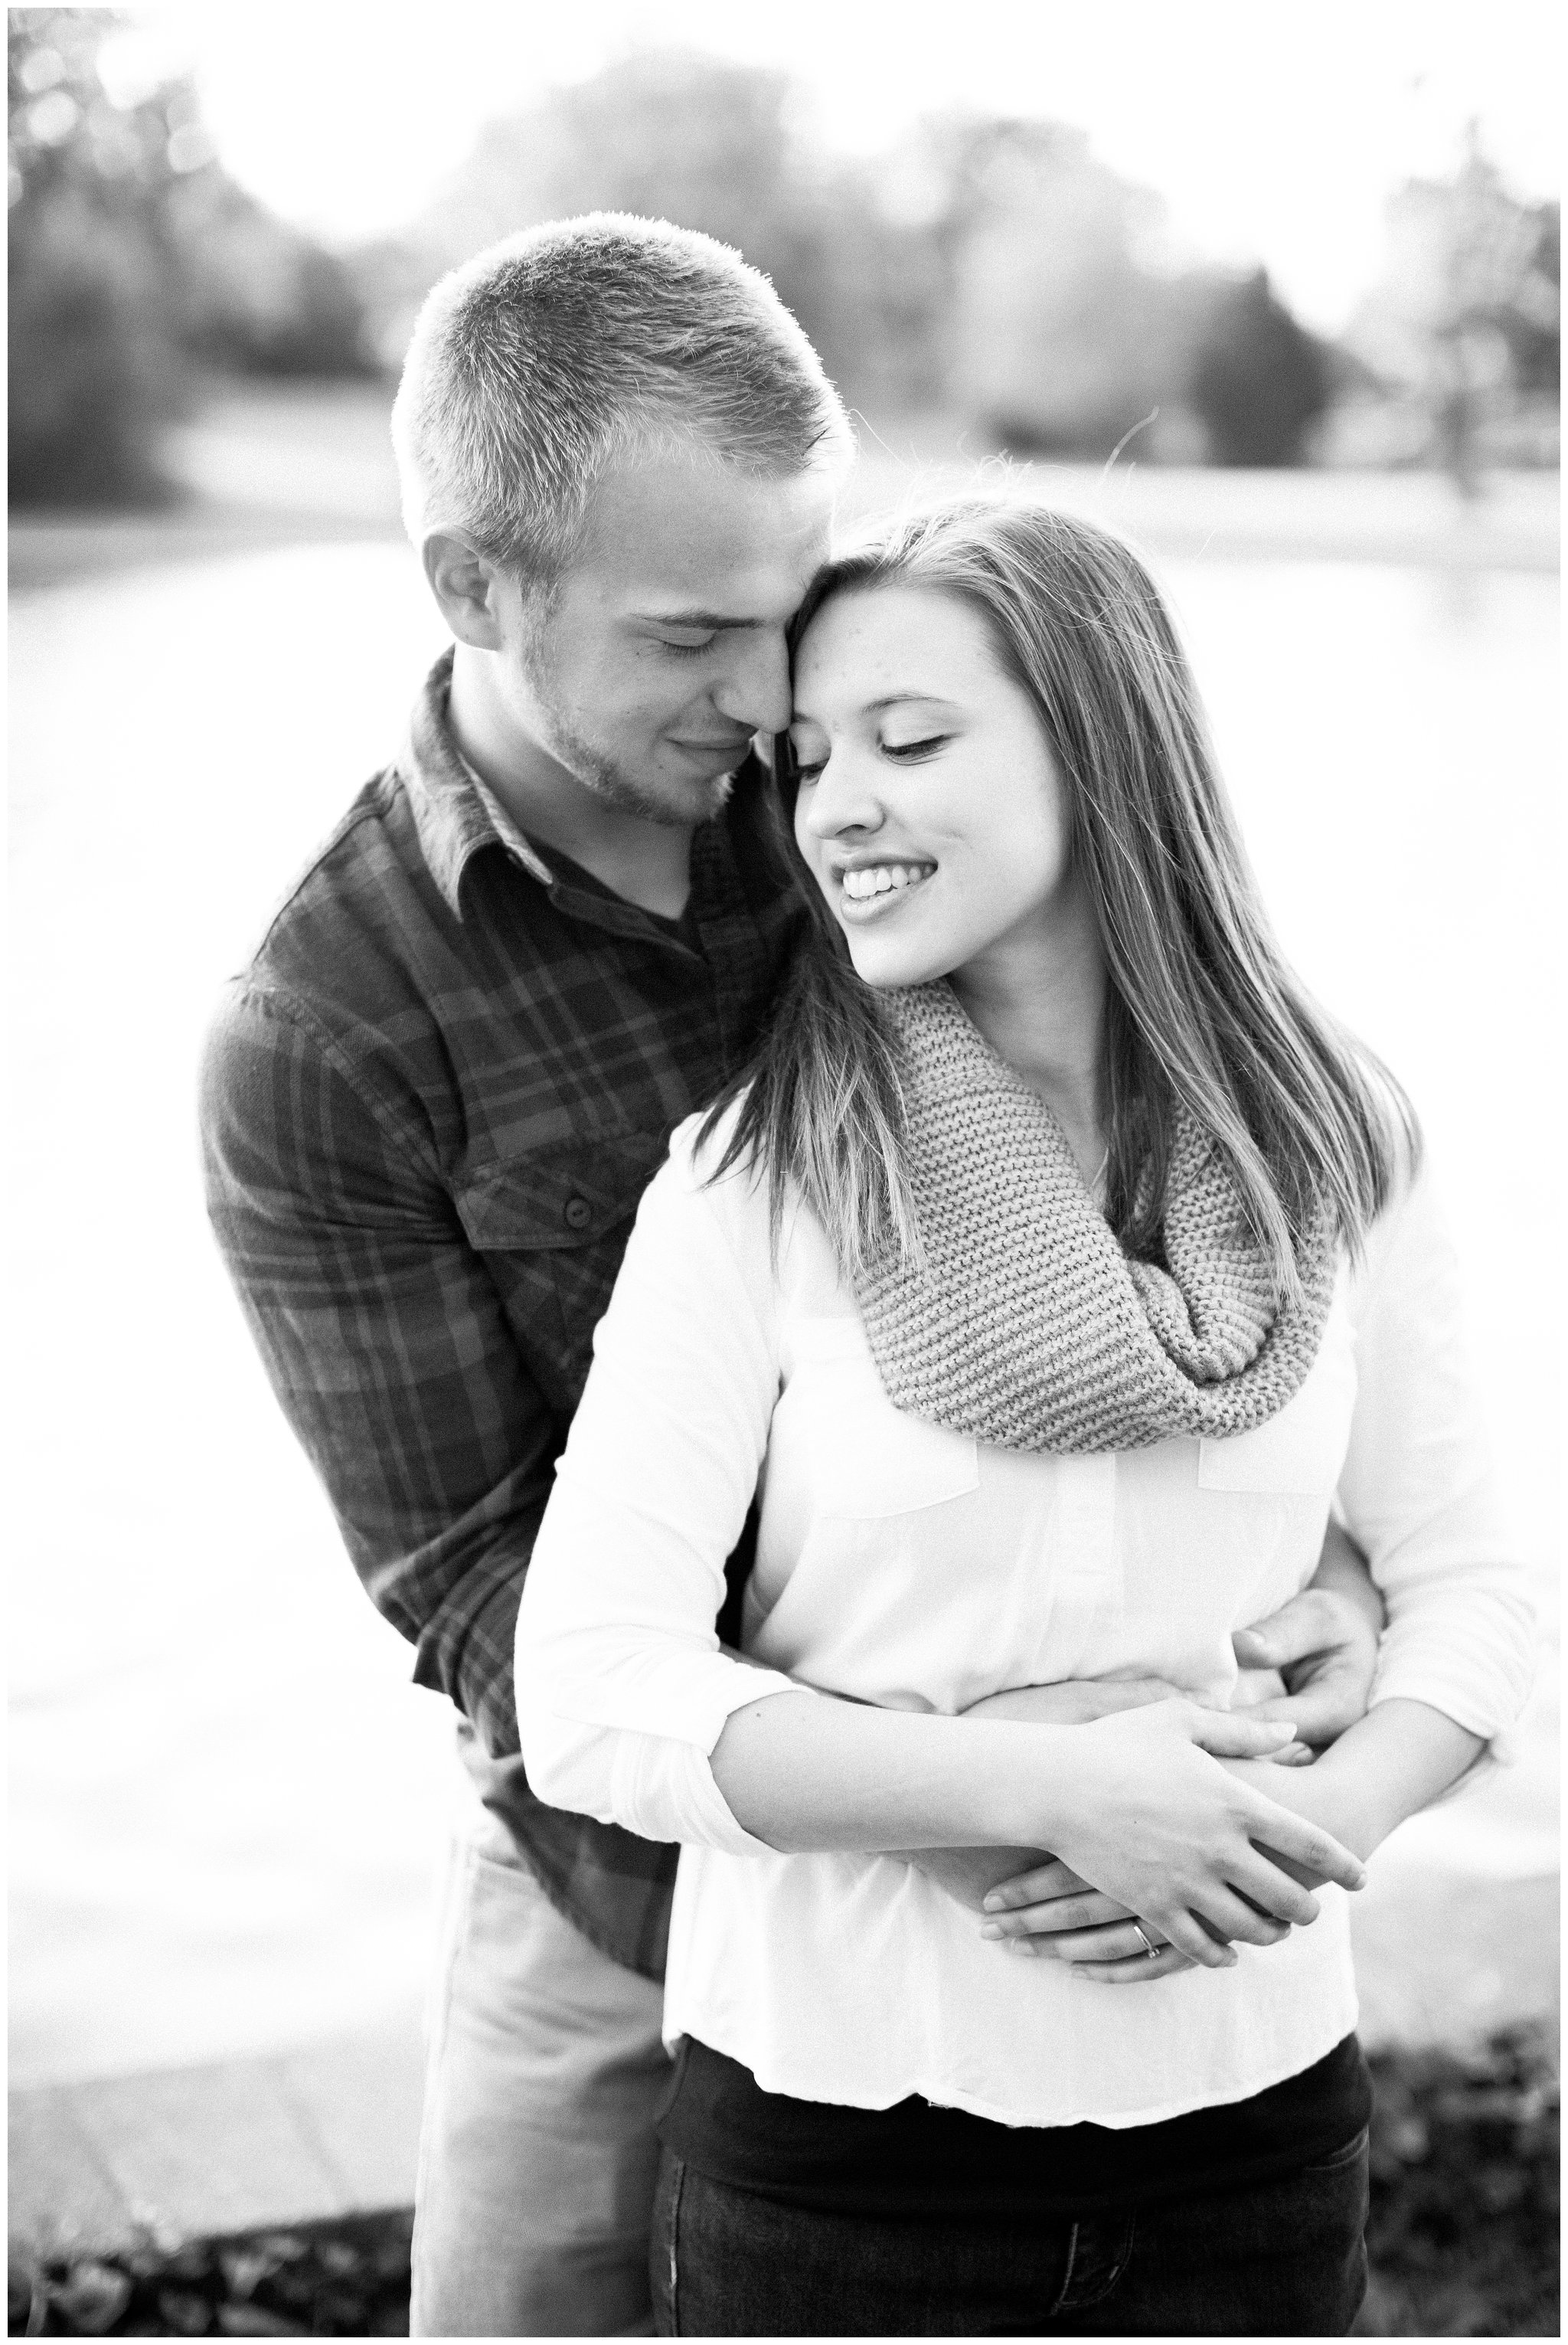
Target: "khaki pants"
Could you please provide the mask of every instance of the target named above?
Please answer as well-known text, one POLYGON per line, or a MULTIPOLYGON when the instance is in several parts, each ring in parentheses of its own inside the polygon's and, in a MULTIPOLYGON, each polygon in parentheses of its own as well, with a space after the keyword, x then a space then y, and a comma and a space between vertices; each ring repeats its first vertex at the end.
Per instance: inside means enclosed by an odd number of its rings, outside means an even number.
POLYGON ((658 2157, 652 2118, 671 2077, 661 2039, 662 1989, 604 1956, 557 1914, 516 1853, 505 1829, 488 1816, 460 1832, 452 1851, 432 2012, 416 2198, 410 2335, 426 2339, 651 2334, 647 2244, 658 2157))

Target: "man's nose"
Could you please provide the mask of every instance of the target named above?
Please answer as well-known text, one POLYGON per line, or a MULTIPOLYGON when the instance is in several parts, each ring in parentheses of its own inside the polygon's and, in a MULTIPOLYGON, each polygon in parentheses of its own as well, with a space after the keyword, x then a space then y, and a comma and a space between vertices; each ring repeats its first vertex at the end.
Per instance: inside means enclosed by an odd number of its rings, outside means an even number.
POLYGON ((783 629, 736 630, 733 660, 713 695, 716 707, 728 720, 753 732, 780 733, 787 728, 793 710, 788 654, 783 629))

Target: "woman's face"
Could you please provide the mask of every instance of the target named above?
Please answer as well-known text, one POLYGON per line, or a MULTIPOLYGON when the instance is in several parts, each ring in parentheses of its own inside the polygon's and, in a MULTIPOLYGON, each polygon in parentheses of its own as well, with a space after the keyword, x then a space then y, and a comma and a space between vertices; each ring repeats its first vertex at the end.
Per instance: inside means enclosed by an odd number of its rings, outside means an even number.
POLYGON ((984 620, 964 598, 934 588, 892 584, 840 592, 811 621, 797 651, 791 736, 802 773, 794 822, 799 847, 846 935, 856 973, 875 987, 916 985, 951 974, 1034 930, 1044 940, 1069 886, 1067 794, 1030 697, 1001 669, 984 620))

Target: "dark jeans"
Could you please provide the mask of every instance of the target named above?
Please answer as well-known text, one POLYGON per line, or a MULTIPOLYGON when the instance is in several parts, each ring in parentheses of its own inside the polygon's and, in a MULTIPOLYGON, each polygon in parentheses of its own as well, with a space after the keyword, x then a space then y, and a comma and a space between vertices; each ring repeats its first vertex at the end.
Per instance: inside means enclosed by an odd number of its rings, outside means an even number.
POLYGON ((1029 2225, 974 2219, 876 2219, 807 2210, 705 2178, 666 2150, 661 2165, 652 2232, 652 2282, 658 2335, 707 2337, 887 2335, 948 2336, 1018 2335, 1306 2336, 1347 2334, 1366 2288, 1367 2140, 1364 2132, 1330 2157, 1276 2179, 1212 2195, 1029 2225))

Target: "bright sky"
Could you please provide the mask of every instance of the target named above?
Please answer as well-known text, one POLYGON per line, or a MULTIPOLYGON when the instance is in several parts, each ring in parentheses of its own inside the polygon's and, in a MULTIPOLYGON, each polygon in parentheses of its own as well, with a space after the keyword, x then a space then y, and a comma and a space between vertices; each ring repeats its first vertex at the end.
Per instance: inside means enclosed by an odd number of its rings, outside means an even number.
POLYGON ((228 168, 270 205, 331 238, 396 230, 465 154, 479 126, 640 46, 686 45, 751 63, 784 66, 804 85, 819 133, 836 148, 875 153, 921 114, 952 106, 1054 117, 1084 127, 1105 161, 1164 195, 1177 245, 1220 261, 1263 260, 1309 323, 1334 330, 1379 269, 1385 196, 1406 178, 1452 169, 1469 117, 1479 116, 1488 148, 1522 195, 1557 192, 1562 117, 1562 8, 1542 0, 1321 0, 1309 8, 1244 0, 795 0, 767 9, 739 0, 581 0, 575 7, 528 0, 263 6, 256 0, 140 8, 121 48, 197 67, 207 119, 228 168))

